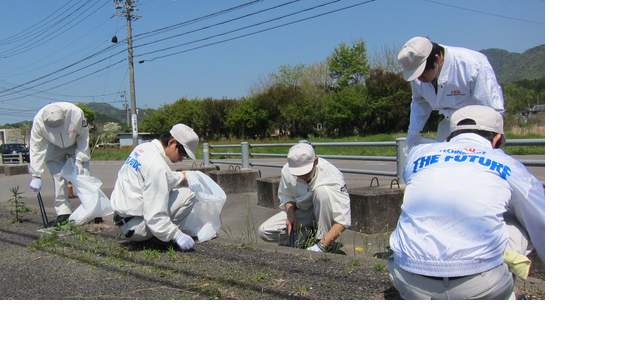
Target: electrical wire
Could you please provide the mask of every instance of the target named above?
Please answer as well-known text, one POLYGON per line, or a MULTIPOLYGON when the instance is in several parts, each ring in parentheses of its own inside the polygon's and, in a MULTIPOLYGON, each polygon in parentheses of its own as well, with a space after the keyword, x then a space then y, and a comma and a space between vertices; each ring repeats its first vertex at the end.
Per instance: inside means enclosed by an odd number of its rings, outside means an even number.
MULTIPOLYGON (((203 30, 229 23, 234 21, 246 18, 254 15, 264 13, 268 11, 282 7, 299 1, 301 0, 295 0, 289 2, 258 11, 238 17, 190 31, 182 33, 165 38, 142 44, 134 46, 134 48, 138 48, 167 40, 181 36, 197 32, 203 30)), ((215 37, 233 32, 232 30, 227 32, 210 37, 193 41, 191 42, 185 43, 171 47, 169 48, 173 48, 190 44, 196 42, 213 38, 215 37)), ((329 4, 328 2, 324 4, 320 5, 300 11, 289 15, 293 15, 305 11, 317 8, 329 4)), ((338 2, 342 0, 336 0, 329 2, 332 3, 338 2)), ((253 26, 268 22, 267 21, 260 23, 251 26, 253 26)), ((280 19, 284 17, 273 19, 271 21, 280 19)), ((252 27, 250 26, 246 26, 245 28, 252 27)))
POLYGON ((429 0, 423 0, 423 1, 440 5, 454 8, 471 12, 488 15, 507 19, 520 21, 538 24, 542 25, 546 25, 545 24, 544 22, 540 22, 523 19, 510 17, 502 15, 492 13, 484 12, 467 8, 457 6, 429 0))
MULTIPOLYGON (((268 31, 312 19, 334 13, 348 9, 368 3, 375 1, 376 0, 370 0, 348 6, 316 15, 279 25, 254 32, 223 40, 211 43, 164 55, 153 58, 149 60, 143 60, 142 62, 155 60, 179 54, 188 52, 202 48, 238 39, 268 31)), ((138 57, 181 46, 188 43, 183 44, 168 48, 145 53, 138 55, 138 57)), ((255 26, 260 24, 254 24, 246 27, 217 35, 214 37, 241 30, 246 28, 255 26)), ((203 38, 197 41, 213 38, 213 37, 203 38)), ((265 22, 273 21, 272 19, 265 22)))

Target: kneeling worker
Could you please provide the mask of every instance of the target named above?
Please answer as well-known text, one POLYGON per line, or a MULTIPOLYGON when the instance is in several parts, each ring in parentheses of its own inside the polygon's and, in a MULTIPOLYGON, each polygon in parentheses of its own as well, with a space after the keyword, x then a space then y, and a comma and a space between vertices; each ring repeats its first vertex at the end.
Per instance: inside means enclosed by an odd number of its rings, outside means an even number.
POLYGON ((110 200, 114 213, 114 223, 120 228, 120 232, 130 241, 145 241, 154 238, 165 243, 175 242, 181 250, 188 250, 194 247, 194 239, 180 230, 196 202, 195 194, 186 184, 187 180, 184 172, 171 171, 170 164, 180 162, 187 157, 195 159, 195 150, 199 142, 197 134, 189 127, 183 124, 175 124, 170 131, 162 134, 158 139, 136 146, 119 171, 110 200))
POLYGON ((388 260, 391 280, 404 299, 514 299, 514 274, 526 278, 530 261, 525 257, 534 247, 541 260, 545 261, 545 199, 543 186, 521 163, 498 148, 505 142, 502 116, 495 109, 485 106, 471 105, 458 110, 451 116, 450 134, 446 143, 420 144, 412 149, 405 164, 404 173, 406 188, 397 228, 390 237, 390 244, 394 253, 388 260))
POLYGON ((288 163, 282 168, 278 194, 282 211, 264 222, 259 228, 259 237, 268 242, 277 242, 282 245, 296 246, 304 242, 311 230, 317 228, 315 235, 315 244, 309 246, 307 250, 319 252, 323 251, 333 243, 343 231, 351 226, 351 217, 350 200, 342 173, 333 165, 324 159, 316 157, 313 147, 306 143, 299 143, 290 148, 287 159, 288 163), (297 235, 293 245, 289 237, 293 231, 297 235))

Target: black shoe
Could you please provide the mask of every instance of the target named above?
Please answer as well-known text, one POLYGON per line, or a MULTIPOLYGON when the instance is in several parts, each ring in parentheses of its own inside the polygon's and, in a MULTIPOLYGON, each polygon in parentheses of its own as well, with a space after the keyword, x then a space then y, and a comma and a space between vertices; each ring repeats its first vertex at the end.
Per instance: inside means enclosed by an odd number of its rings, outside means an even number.
POLYGON ((56 216, 58 217, 53 221, 49 222, 48 227, 54 227, 58 225, 60 223, 62 223, 68 220, 70 215, 71 214, 63 214, 63 215, 56 216))

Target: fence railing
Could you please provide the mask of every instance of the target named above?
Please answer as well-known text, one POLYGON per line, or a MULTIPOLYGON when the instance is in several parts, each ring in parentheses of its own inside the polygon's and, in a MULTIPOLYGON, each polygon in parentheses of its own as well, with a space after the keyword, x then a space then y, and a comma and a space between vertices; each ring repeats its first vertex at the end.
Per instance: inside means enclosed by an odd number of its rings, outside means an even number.
MULTIPOLYGON (((239 144, 215 145, 203 144, 204 165, 208 165, 213 163, 238 165, 243 168, 260 167, 276 167, 281 168, 283 164, 259 163, 260 159, 255 162, 251 160, 258 157, 263 158, 286 158, 288 154, 256 153, 249 152, 254 148, 277 147, 291 147, 297 143, 277 143, 251 144, 247 142, 243 142, 239 144), (240 152, 211 152, 211 149, 228 149, 230 148, 240 148, 240 152), (211 159, 216 156, 235 157, 240 157, 240 160, 228 159, 211 159)), ((359 169, 349 169, 339 168, 340 172, 347 173, 396 177, 401 185, 405 183, 402 177, 404 163, 407 160, 403 150, 406 144, 406 137, 396 138, 396 141, 378 142, 327 142, 309 143, 315 147, 391 147, 395 149, 396 156, 368 156, 346 155, 325 155, 317 154, 318 157, 329 159, 351 160, 364 161, 387 161, 396 162, 396 171, 383 171, 359 169)), ((506 142, 505 146, 545 146, 545 139, 511 139, 506 142)), ((521 159, 520 161, 526 166, 534 166, 545 167, 545 160, 531 160, 521 159)), ((307 142, 305 139, 299 142, 307 142)))
POLYGON ((23 153, 19 153, 15 154, 0 154, 0 164, 22 164, 26 163, 24 155, 26 155, 23 153))

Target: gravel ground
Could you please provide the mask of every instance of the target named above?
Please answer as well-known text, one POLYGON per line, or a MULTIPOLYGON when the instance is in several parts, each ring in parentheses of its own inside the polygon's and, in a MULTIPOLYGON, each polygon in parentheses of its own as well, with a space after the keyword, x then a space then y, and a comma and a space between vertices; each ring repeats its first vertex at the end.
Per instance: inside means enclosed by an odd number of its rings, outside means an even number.
MULTIPOLYGON (((267 244, 246 244, 240 241, 220 238, 197 244, 195 251, 183 252, 152 243, 134 244, 120 237, 111 223, 85 225, 66 235, 54 235, 37 231, 43 229, 41 216, 38 211, 21 214, 21 223, 15 223, 8 209, 0 208, 0 299, 7 300, 159 300, 176 299, 197 300, 201 299, 248 300, 369 300, 400 299, 399 294, 390 282, 385 260, 353 257, 335 254, 321 254, 267 244)), ((537 266, 535 261, 531 276, 526 282, 517 282, 517 299, 544 299, 544 267, 537 266)))

